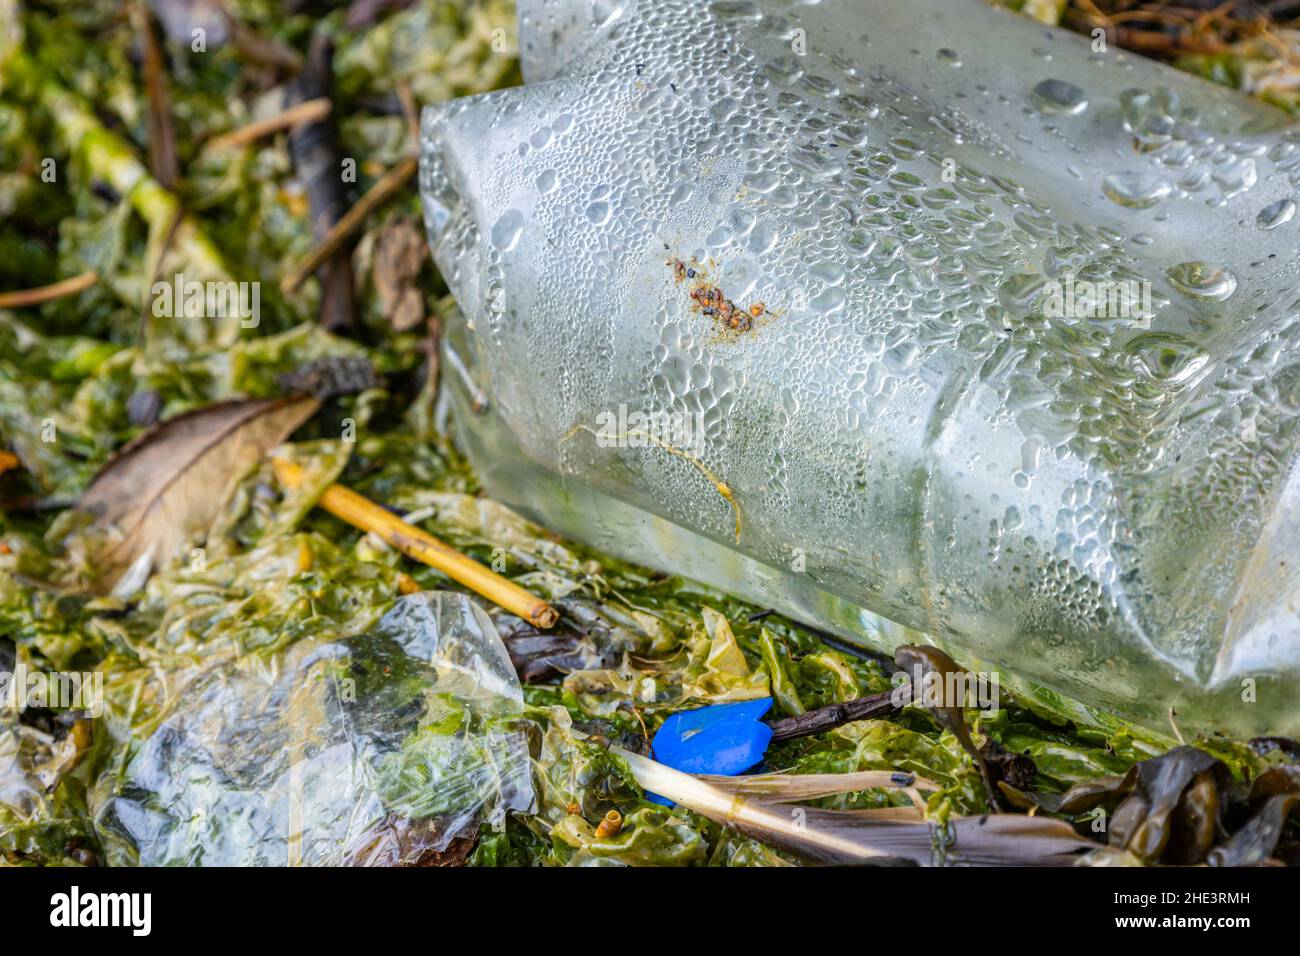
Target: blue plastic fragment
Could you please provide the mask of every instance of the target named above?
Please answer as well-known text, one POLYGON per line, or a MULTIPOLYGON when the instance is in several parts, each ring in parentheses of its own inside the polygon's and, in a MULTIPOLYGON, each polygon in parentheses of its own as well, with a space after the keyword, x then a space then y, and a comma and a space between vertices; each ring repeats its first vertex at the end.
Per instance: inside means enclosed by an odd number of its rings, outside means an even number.
MULTIPOLYGON (((749 701, 712 705, 671 715, 659 729, 652 741, 654 759, 677 770, 699 774, 738 775, 762 761, 773 732, 761 719, 772 706, 772 698, 766 697, 749 701)), ((649 798, 664 805, 671 805, 671 801, 648 794, 649 798)))

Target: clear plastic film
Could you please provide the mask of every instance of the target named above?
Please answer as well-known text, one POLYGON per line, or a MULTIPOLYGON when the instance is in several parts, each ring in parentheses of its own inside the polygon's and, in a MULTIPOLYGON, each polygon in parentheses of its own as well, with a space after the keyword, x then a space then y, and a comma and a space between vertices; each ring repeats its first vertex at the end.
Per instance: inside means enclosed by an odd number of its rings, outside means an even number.
POLYGON ((519 683, 491 620, 469 597, 449 592, 424 592, 403 597, 368 632, 342 640, 302 639, 269 657, 242 658, 209 671, 188 686, 163 721, 136 746, 97 821, 120 860, 148 865, 414 865, 432 862, 459 838, 472 837, 479 827, 499 824, 508 810, 528 810, 534 801, 527 741, 510 723, 523 709, 519 683))
POLYGON ((1281 113, 1150 61, 970 0, 907 3, 641 0, 522 0, 519 38, 527 85, 429 108, 424 115, 421 187, 433 253, 465 313, 443 337, 462 439, 492 494, 548 525, 625 557, 695 577, 883 650, 926 634, 954 651, 1113 712, 1165 727, 1172 708, 1184 726, 1242 734, 1300 732, 1293 696, 1300 671, 1300 430, 1300 294, 1294 272, 1300 137, 1281 113))

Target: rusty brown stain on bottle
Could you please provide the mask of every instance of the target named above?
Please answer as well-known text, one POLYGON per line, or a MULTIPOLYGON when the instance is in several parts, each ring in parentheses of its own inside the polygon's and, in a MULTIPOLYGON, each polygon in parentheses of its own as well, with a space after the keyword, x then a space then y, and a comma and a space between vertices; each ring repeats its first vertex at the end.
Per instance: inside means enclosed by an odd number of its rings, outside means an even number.
POLYGON ((692 283, 689 295, 692 310, 712 319, 719 331, 741 333, 752 331, 761 318, 772 314, 760 300, 742 308, 726 296, 721 288, 709 281, 703 268, 695 264, 689 264, 678 258, 670 258, 667 263, 677 284, 688 281, 692 283))

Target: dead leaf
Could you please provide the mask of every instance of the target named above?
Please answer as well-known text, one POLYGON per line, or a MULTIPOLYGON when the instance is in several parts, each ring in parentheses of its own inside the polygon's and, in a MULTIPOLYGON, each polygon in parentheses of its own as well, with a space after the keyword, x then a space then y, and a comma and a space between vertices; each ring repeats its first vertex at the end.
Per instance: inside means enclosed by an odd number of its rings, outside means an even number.
MULTIPOLYGON (((800 828, 768 829, 738 814, 725 824, 767 844, 816 863, 834 865, 911 863, 916 865, 1005 866, 1068 866, 1076 864, 1083 853, 1101 849, 1100 845, 1076 833, 1068 823, 1051 818, 1012 814, 952 817, 946 827, 936 827, 933 821, 911 822, 912 813, 882 815, 870 810, 834 810, 804 806, 800 828)), ((741 800, 738 806, 755 808, 773 818, 788 816, 788 806, 767 802, 741 800)))
POLYGON ((410 218, 400 217, 385 226, 378 236, 374 255, 373 280, 385 314, 396 332, 408 331, 418 326, 424 319, 424 302, 418 279, 427 255, 424 239, 420 229, 410 218))
POLYGON ((218 515, 234 483, 270 449, 283 441, 320 407, 315 397, 297 395, 275 399, 225 402, 175 416, 124 446, 101 470, 79 500, 77 509, 93 521, 69 547, 82 546, 102 588, 130 592, 140 585, 153 568, 175 555, 190 539, 209 528, 218 515))

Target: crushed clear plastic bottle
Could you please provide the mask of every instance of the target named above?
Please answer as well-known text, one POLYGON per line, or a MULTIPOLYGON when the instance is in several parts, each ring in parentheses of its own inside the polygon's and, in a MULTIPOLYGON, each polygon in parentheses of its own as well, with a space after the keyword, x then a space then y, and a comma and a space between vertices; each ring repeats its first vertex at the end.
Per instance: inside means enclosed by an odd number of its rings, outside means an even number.
POLYGON ((1173 707, 1182 726, 1240 734, 1300 732, 1295 690, 1300 672, 1300 302, 1294 197, 1300 182, 1300 134, 1275 110, 1160 65, 975 1, 865 2, 520 0, 520 45, 526 86, 428 108, 423 119, 421 189, 434 257, 464 311, 447 329, 447 363, 460 435, 492 493, 552 527, 628 558, 685 573, 870 646, 886 650, 923 632, 953 650, 1121 715, 1164 727, 1173 707))

